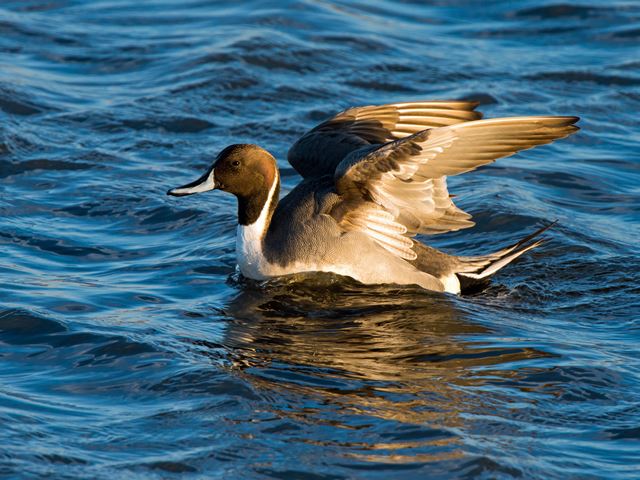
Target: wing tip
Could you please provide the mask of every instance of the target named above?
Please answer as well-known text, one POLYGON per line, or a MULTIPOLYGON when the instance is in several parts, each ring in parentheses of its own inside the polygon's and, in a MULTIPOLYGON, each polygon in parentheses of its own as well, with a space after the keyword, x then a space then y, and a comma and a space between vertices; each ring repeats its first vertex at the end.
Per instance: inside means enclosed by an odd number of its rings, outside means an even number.
POLYGON ((581 128, 574 124, 582 120, 577 116, 550 116, 548 117, 539 117, 544 123, 548 123, 550 127, 559 128, 565 127, 573 133, 581 128))
POLYGON ((579 122, 582 119, 578 116, 559 116, 555 118, 562 119, 565 121, 565 126, 573 126, 577 129, 580 129, 575 124, 579 122))

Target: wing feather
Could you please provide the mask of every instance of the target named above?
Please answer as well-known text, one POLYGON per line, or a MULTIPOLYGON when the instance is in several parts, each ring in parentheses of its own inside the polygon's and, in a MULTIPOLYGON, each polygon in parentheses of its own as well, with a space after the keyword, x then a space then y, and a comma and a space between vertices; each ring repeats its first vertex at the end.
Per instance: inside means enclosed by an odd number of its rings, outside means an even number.
POLYGON ((419 170, 420 175, 429 178, 452 175, 468 172, 478 167, 515 153, 565 137, 577 131, 578 127, 573 124, 579 119, 576 117, 515 117, 474 121, 433 130, 429 132, 431 138, 420 139, 416 138, 423 148, 423 153, 419 154, 421 166, 419 170), (431 144, 443 143, 449 143, 439 155, 433 155, 431 144))
POLYGON ((447 188, 446 176, 468 172, 497 159, 565 137, 577 131, 577 117, 541 117, 518 117, 473 121, 420 131, 412 135, 389 142, 377 148, 362 148, 351 153, 337 166, 335 176, 336 190, 343 200, 337 209, 340 213, 336 217, 346 229, 355 228, 365 232, 387 250, 405 259, 415 259, 411 237, 417 233, 436 234, 472 226, 471 216, 454 205, 447 188))
POLYGON ((367 106, 351 108, 339 113, 330 119, 322 123, 303 135, 290 149, 288 155, 289 162, 299 174, 306 178, 333 175, 337 166, 347 155, 365 146, 378 145, 409 136, 425 129, 447 126, 480 119, 482 113, 474 111, 479 103, 466 101, 419 101, 417 102, 399 103, 376 106, 367 106))

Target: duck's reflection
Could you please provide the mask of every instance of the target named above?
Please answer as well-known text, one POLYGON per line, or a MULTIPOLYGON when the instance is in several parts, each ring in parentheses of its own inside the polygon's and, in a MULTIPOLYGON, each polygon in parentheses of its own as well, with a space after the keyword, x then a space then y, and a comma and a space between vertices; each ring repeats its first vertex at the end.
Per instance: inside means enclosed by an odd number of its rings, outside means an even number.
MULTIPOLYGON (((477 341, 478 337, 489 333, 488 329, 468 319, 463 307, 455 299, 418 290, 362 287, 333 282, 330 277, 320 286, 303 283, 289 283, 261 288, 245 288, 224 308, 230 322, 224 343, 233 358, 235 371, 272 400, 273 413, 297 422, 338 427, 353 431, 373 428, 377 433, 366 440, 350 438, 349 445, 359 447, 352 454, 363 460, 380 461, 380 450, 395 450, 384 454, 386 462, 427 461, 460 455, 457 436, 451 432, 463 425, 465 412, 476 412, 486 400, 477 392, 483 381, 473 372, 481 367, 537 356, 541 353, 530 349, 489 348, 477 341), (398 454, 397 449, 412 449, 408 456, 398 454), (390 431, 407 433, 396 435, 390 431)), ((343 446, 344 440, 332 439, 343 446)))

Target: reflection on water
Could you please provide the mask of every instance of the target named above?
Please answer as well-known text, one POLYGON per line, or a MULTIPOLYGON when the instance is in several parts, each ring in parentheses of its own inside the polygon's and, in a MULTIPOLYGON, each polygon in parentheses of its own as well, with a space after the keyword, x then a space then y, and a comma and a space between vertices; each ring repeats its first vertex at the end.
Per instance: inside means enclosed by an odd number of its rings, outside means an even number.
MULTIPOLYGON (((345 434, 343 439, 299 439, 310 444, 339 447, 342 455, 359 461, 392 464, 417 464, 464 457, 457 429, 465 428, 465 414, 483 412, 491 401, 482 391, 473 392, 485 382, 474 374, 474 369, 550 356, 533 348, 505 348, 485 346, 464 337, 490 333, 488 329, 467 319, 464 309, 452 297, 416 290, 385 287, 372 288, 349 283, 328 274, 321 278, 258 283, 242 281, 243 290, 222 308, 228 321, 222 344, 229 351, 230 371, 252 385, 255 390, 269 399, 269 411, 283 422, 288 420, 316 426, 326 425, 352 432, 371 430, 368 434, 345 434)), ((491 381, 508 380, 511 372, 494 372, 491 381)))

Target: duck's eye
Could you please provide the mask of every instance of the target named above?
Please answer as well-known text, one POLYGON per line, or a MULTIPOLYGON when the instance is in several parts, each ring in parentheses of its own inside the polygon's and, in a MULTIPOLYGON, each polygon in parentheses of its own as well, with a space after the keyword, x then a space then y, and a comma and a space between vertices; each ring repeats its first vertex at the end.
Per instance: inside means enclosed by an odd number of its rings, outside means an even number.
POLYGON ((240 166, 240 161, 236 160, 235 159, 232 163, 233 166, 236 167, 240 166))

